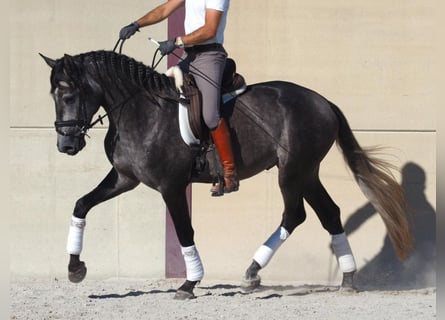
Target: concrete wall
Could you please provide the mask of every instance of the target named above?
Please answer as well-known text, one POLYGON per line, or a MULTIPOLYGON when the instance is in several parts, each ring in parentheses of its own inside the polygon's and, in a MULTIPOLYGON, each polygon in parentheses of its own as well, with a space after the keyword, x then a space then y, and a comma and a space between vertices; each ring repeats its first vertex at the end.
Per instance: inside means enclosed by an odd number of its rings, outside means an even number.
MULTIPOLYGON (((76 200, 94 188, 105 176, 111 167, 103 151, 103 140, 107 126, 91 129, 85 150, 74 158, 58 153, 56 146, 56 136, 53 128, 54 116, 54 105, 49 93, 49 68, 38 55, 39 52, 53 58, 61 57, 64 53, 75 54, 94 50, 113 49, 121 27, 135 20, 147 10, 147 5, 153 5, 157 2, 135 1, 125 5, 119 1, 56 1, 47 0, 38 2, 28 0, 11 3, 10 100, 10 142, 11 194, 13 212, 11 222, 10 264, 12 276, 31 276, 65 277, 67 261, 65 246, 69 221, 76 200)), ((139 188, 118 198, 95 207, 88 217, 84 249, 82 257, 86 261, 90 277, 112 277, 121 276, 163 278, 165 271, 165 207, 158 193, 144 187, 139 188)), ((148 35, 161 39, 167 35, 166 22, 139 33, 123 47, 125 53, 150 65, 155 47, 147 40, 148 35)), ((165 69, 165 62, 159 67, 165 69)))
MULTIPOLYGON (((226 48, 249 83, 278 79, 288 80, 316 90, 341 107, 362 145, 386 145, 395 156, 388 158, 401 169, 414 162, 419 170, 409 172, 405 179, 418 215, 435 218, 436 184, 436 115, 439 75, 435 51, 438 39, 434 1, 376 1, 365 3, 350 0, 322 1, 259 1, 232 1, 226 36, 226 48)), ((38 56, 38 51, 56 59, 65 53, 73 54, 99 49, 113 49, 120 27, 134 20, 160 1, 134 1, 125 5, 120 1, 38 1, 23 0, 11 3, 10 92, 10 155, 12 208, 10 261, 12 276, 64 277, 67 259, 64 249, 69 220, 75 200, 98 184, 110 168, 103 152, 102 142, 106 128, 92 129, 85 151, 74 157, 58 154, 55 145, 53 103, 49 95, 49 69, 38 56)), ((240 278, 258 246, 274 231, 281 219, 282 204, 277 182, 277 171, 273 169, 241 183, 241 192, 218 199, 210 198, 207 185, 193 185, 193 218, 197 245, 205 264, 207 278, 236 280, 240 278)), ((165 207, 157 193, 141 186, 134 191, 94 208, 89 216, 83 256, 89 268, 89 276, 101 278, 120 276, 158 278, 164 275, 165 207)), ((334 260, 328 249, 329 237, 308 206, 308 219, 291 237, 262 275, 269 280, 336 282, 338 278, 334 260)), ((322 164, 322 180, 341 209, 344 221, 361 213, 360 209, 367 203, 347 170, 335 146, 322 164)), ((379 258, 386 249, 384 226, 376 214, 370 217, 351 234, 350 241, 360 268, 379 258)), ((168 26, 164 23, 136 34, 125 46, 125 53, 150 65, 154 47, 145 40, 149 36, 165 40, 168 26)), ((422 227, 421 239, 434 230, 434 222, 422 227)), ((394 173, 401 182, 401 174, 394 173)))

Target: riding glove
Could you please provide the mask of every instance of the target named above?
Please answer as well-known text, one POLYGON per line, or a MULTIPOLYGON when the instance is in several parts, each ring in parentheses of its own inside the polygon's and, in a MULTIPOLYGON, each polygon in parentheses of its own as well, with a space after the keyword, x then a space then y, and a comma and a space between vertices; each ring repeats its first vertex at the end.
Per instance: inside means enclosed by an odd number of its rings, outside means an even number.
POLYGON ((120 30, 119 37, 120 39, 124 40, 128 39, 136 33, 136 31, 139 31, 139 26, 136 21, 124 27, 120 30))
POLYGON ((174 51, 175 49, 179 47, 179 46, 175 44, 175 39, 171 40, 168 40, 159 42, 159 49, 162 55, 166 55, 174 51))

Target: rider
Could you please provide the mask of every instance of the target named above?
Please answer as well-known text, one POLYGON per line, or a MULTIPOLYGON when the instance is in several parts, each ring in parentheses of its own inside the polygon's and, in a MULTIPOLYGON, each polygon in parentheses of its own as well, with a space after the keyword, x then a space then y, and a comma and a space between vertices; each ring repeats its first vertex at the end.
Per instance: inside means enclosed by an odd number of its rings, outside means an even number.
POLYGON ((205 123, 209 129, 224 168, 224 187, 218 184, 212 187, 212 193, 224 192, 228 193, 239 190, 239 181, 233 155, 229 129, 224 118, 220 117, 220 101, 221 85, 227 54, 223 46, 224 32, 230 0, 168 0, 146 14, 136 21, 122 28, 119 35, 121 39, 128 39, 143 27, 158 23, 168 17, 179 8, 185 5, 185 19, 184 23, 185 35, 170 40, 159 42, 161 54, 168 54, 177 48, 184 48, 185 54, 179 65, 181 69, 192 74, 202 94, 203 116, 205 123))

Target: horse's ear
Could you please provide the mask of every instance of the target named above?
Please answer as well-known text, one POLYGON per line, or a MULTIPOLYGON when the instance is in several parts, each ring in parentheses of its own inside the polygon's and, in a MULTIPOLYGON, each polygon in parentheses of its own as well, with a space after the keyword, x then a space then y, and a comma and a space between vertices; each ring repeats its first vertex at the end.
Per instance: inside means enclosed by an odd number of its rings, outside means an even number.
POLYGON ((53 69, 56 63, 56 61, 50 58, 43 55, 44 54, 39 53, 39 54, 44 60, 47 64, 49 66, 53 69))
POLYGON ((79 69, 75 62, 73 57, 71 55, 65 54, 63 60, 63 62, 64 68, 69 76, 77 77, 79 73, 79 69))
POLYGON ((70 55, 65 53, 64 56, 65 61, 69 61, 72 62, 73 61, 73 57, 70 55))

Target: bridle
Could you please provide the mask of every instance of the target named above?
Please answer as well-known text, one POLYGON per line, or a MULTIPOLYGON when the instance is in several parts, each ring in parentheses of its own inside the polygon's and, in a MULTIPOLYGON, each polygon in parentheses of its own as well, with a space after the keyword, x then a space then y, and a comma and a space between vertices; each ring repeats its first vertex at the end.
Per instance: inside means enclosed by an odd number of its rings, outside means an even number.
MULTIPOLYGON (((137 91, 132 94, 130 94, 124 99, 113 107, 106 113, 103 115, 99 115, 97 119, 93 121, 89 122, 87 116, 86 111, 86 107, 83 99, 80 99, 80 112, 82 116, 82 119, 72 120, 63 120, 54 122, 55 129, 57 133, 63 136, 70 137, 78 137, 78 138, 86 136, 89 137, 87 131, 92 128, 99 123, 103 126, 103 120, 116 110, 122 107, 140 91, 137 91), (68 131, 61 130, 67 127, 72 129, 68 131)), ((125 39, 119 39, 116 44, 113 50, 115 53, 119 43, 120 43, 119 54, 122 54, 122 49, 125 39)))
POLYGON ((83 119, 59 121, 55 121, 54 125, 57 133, 61 134, 62 136, 79 137, 88 136, 87 131, 92 128, 99 123, 103 126, 103 120, 107 117, 113 112, 123 107, 129 100, 134 98, 140 91, 139 90, 131 94, 130 94, 124 99, 119 103, 117 104, 106 113, 103 115, 99 115, 97 119, 93 121, 88 122, 86 114, 86 109, 85 105, 81 99, 80 106, 81 112, 83 115, 83 119), (69 127, 73 129, 67 132, 60 129, 65 127, 69 127))
MULTIPOLYGON (((86 112, 86 107, 83 101, 81 93, 79 96, 80 100, 79 104, 80 104, 80 119, 70 120, 62 120, 54 122, 55 129, 57 133, 63 136, 70 137, 82 137, 86 135, 89 128, 91 128, 88 122, 86 112), (67 127, 72 129, 67 131, 61 129, 67 127)), ((79 88, 82 89, 82 84, 79 88)))
POLYGON ((54 126, 55 124, 55 129, 57 133, 63 136, 76 137, 81 137, 86 135, 90 125, 86 125, 88 124, 83 120, 68 120, 64 121, 55 121, 54 126), (65 131, 61 130, 61 128, 66 128, 64 127, 69 127, 74 129, 75 130, 65 131))

